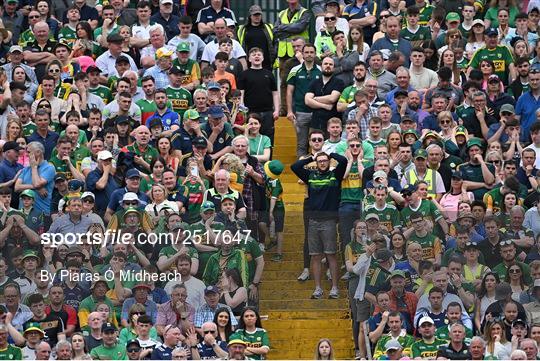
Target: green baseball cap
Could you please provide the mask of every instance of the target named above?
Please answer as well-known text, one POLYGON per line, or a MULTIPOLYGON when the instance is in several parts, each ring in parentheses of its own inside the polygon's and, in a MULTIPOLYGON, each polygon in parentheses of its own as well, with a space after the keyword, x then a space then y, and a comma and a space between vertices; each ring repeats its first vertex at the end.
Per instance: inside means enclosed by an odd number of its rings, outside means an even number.
POLYGON ((186 42, 180 42, 177 46, 176 51, 181 52, 190 52, 190 43, 186 42))
POLYGON ((39 257, 37 253, 35 251, 31 250, 25 250, 23 254, 23 258, 22 259, 23 261, 27 258, 33 257, 37 259, 39 262, 39 257))
POLYGON ((479 138, 476 137, 472 138, 467 141, 467 145, 466 146, 468 151, 472 146, 477 146, 482 149, 483 149, 484 145, 484 142, 479 138))
POLYGON ((205 201, 201 206, 201 213, 203 213, 212 210, 210 211, 215 211, 215 207, 214 203, 210 201, 205 201))
POLYGON ((200 115, 197 110, 193 109, 190 109, 186 110, 183 116, 184 121, 185 120, 189 119, 190 120, 196 120, 200 118, 200 115))
POLYGON ((412 134, 413 135, 418 139, 419 137, 417 132, 415 132, 417 131, 413 129, 409 129, 405 131, 401 134, 404 136, 408 134, 412 134))
POLYGON ((461 19, 458 13, 454 12, 449 12, 446 16, 446 21, 450 23, 453 22, 457 22, 461 21, 461 19))
POLYGON ((22 191, 20 195, 22 197, 24 196, 29 197, 33 199, 35 199, 35 194, 33 190, 29 189, 22 191))
POLYGON ((425 149, 421 148, 415 151, 414 156, 415 159, 421 158, 423 159, 427 159, 427 153, 425 149))

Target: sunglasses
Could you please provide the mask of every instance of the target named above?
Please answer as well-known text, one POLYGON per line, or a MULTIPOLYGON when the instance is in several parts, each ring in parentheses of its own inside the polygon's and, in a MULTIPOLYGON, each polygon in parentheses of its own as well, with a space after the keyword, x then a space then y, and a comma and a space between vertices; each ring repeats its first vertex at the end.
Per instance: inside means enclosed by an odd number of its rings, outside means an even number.
POLYGON ((518 274, 516 273, 521 273, 521 270, 519 269, 515 269, 516 268, 512 269, 509 269, 509 273, 513 273, 518 274))
POLYGON ((203 331, 204 334, 208 334, 215 333, 215 331, 211 330, 206 330, 208 331, 203 331))
POLYGON ((49 69, 49 73, 59 73, 60 71, 60 69, 56 69, 56 68, 54 69, 49 69))
POLYGON ((95 203, 93 199, 89 198, 88 199, 84 199, 83 202, 84 203, 95 203))
POLYGON ((324 138, 311 138, 311 141, 314 142, 323 142, 324 140, 324 138))
POLYGON ((501 161, 499 160, 493 160, 495 161, 490 161, 487 163, 499 165, 501 164, 501 161))
POLYGON ((535 68, 531 69, 529 73, 534 74, 540 73, 540 68, 535 68))
POLYGON ((391 15, 388 14, 384 14, 386 15, 380 15, 380 18, 385 19, 389 17, 391 15))
POLYGON ((349 147, 354 148, 361 148, 362 145, 360 144, 350 144, 349 147))
POLYGON ((452 122, 448 120, 443 120, 439 122, 441 123, 439 124, 449 124, 452 122))
POLYGON ((513 241, 511 240, 506 240, 499 242, 499 244, 500 246, 511 245, 513 244, 513 241))
POLYGON ((134 206, 138 206, 139 202, 137 201, 125 201, 123 202, 124 204, 130 206, 128 205, 134 206))
POLYGON ((129 348, 131 349, 127 349, 128 354, 129 353, 136 352, 140 352, 141 349, 139 348, 129 348))
POLYGON ((35 15, 37 16, 28 16, 28 19, 36 19, 40 18, 40 15, 35 15))
POLYGON ((324 20, 327 21, 335 21, 336 19, 336 17, 325 17, 324 20))
POLYGON ((42 105, 38 106, 38 109, 42 109, 44 108, 51 109, 52 107, 48 105, 42 105))

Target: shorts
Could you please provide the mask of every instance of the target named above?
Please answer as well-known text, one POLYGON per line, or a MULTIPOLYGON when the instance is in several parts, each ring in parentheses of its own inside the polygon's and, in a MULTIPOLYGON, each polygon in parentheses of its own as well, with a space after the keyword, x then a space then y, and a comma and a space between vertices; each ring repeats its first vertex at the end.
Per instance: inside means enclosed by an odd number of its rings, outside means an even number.
POLYGON ((316 220, 310 219, 308 225, 308 243, 309 255, 332 254, 337 254, 337 239, 336 220, 316 220))
POLYGON ((370 302, 366 299, 362 300, 355 299, 354 297, 359 281, 359 277, 355 277, 349 280, 348 289, 349 304, 351 311, 351 318, 356 322, 363 322, 369 319, 372 313, 371 310, 371 306, 370 302))
MULTIPOLYGON (((274 217, 275 228, 275 232, 283 232, 284 230, 285 209, 274 209, 273 215, 274 217)), ((269 212, 264 211, 266 212, 262 212, 261 217, 261 221, 269 226, 269 212)))

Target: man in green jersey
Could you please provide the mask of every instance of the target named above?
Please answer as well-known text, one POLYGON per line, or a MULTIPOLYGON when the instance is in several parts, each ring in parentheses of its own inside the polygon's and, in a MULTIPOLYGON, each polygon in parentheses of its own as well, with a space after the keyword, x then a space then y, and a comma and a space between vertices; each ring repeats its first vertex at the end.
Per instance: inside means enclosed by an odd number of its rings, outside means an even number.
POLYGON ((209 258, 206 268, 203 275, 203 280, 206 285, 217 285, 221 286, 223 279, 225 270, 235 268, 239 271, 244 285, 248 284, 248 268, 246 256, 243 250, 237 248, 233 248, 234 236, 230 231, 226 230, 218 233, 215 241, 220 250, 209 258))
POLYGON ((440 346, 446 345, 447 341, 435 338, 435 325, 433 320, 428 316, 424 316, 419 320, 418 327, 418 331, 422 338, 412 344, 411 348, 412 358, 435 359, 440 346))
POLYGON ((102 327, 102 345, 96 347, 91 350, 90 355, 94 360, 128 360, 125 346, 117 343, 117 338, 118 334, 117 329, 112 323, 104 323, 102 327))
POLYGON ((448 225, 439 210, 431 200, 421 199, 416 185, 409 184, 402 189, 401 193, 408 205, 401 210, 401 218, 408 229, 412 226, 411 217, 410 219, 411 214, 417 212, 430 221, 435 225, 436 222, 441 228, 445 235, 449 233, 448 225))
POLYGON ((122 152, 129 152, 134 154, 134 159, 135 167, 140 171, 146 173, 150 173, 150 165, 153 161, 153 160, 158 158, 159 154, 157 150, 149 144, 150 138, 150 131, 146 126, 142 125, 133 131, 133 135, 135 139, 134 143, 123 148, 122 147, 122 152))
MULTIPOLYGON (((366 206, 365 211, 366 214, 370 213, 374 213, 378 215, 381 226, 386 229, 389 234, 397 228, 401 226, 401 221, 399 212, 396 207, 392 204, 387 202, 388 192, 388 188, 383 185, 377 185, 374 191, 374 195, 375 201, 374 203, 366 206)), ((376 174, 383 171, 377 171, 374 175, 374 179, 376 174)))
POLYGON ((442 245, 441 240, 437 237, 429 229, 425 218, 420 212, 415 212, 409 215, 410 222, 412 223, 412 232, 410 229, 404 233, 409 241, 413 241, 422 245, 423 259, 428 260, 439 265, 441 264, 442 250, 442 245))
POLYGON ((414 337, 406 333, 403 326, 402 313, 395 311, 388 314, 386 323, 390 329, 389 333, 381 336, 377 342, 373 356, 374 359, 380 359, 388 349, 388 345, 392 340, 397 341, 402 350, 404 356, 411 356, 411 346, 415 341, 414 337))
POLYGON ((18 347, 8 344, 8 329, 5 324, 0 324, 0 360, 22 360, 22 350, 18 347))
POLYGON ((512 54, 506 45, 498 45, 498 29, 492 27, 485 30, 485 47, 481 48, 474 53, 468 65, 468 75, 473 68, 480 69, 480 63, 484 60, 488 60, 492 61, 495 67, 495 74, 499 76, 505 86, 517 78, 517 74, 512 54))
POLYGON ((367 70, 366 69, 366 64, 363 62, 358 62, 353 69, 353 73, 354 81, 352 85, 346 87, 340 96, 337 104, 337 108, 338 112, 345 112, 349 107, 352 109, 355 102, 355 95, 357 91, 362 89, 364 84, 365 79, 367 70))
POLYGON ((71 159, 70 154, 72 151, 72 144, 67 137, 62 137, 58 139, 56 149, 58 153, 52 155, 49 161, 55 168, 56 174, 64 174, 67 180, 76 179, 83 181, 85 180, 84 175, 76 168, 71 159))
POLYGON ((141 78, 141 87, 145 97, 136 101, 136 105, 140 107, 141 113, 141 124, 146 124, 147 119, 151 117, 155 113, 157 109, 156 103, 154 101, 155 84, 155 80, 152 76, 148 75, 141 78))
POLYGON ((71 46, 77 38, 76 27, 79 22, 80 18, 80 9, 76 5, 72 5, 67 11, 66 16, 68 20, 68 24, 67 22, 58 33, 58 41, 71 46))
POLYGON ((182 118, 184 113, 184 112, 193 105, 193 101, 191 93, 186 89, 182 86, 183 73, 181 69, 173 66, 169 72, 169 81, 170 85, 166 87, 166 91, 168 98, 171 102, 173 111, 177 112, 182 118))
POLYGON ((98 67, 94 66, 90 66, 86 69, 86 73, 88 74, 90 82, 89 92, 100 97, 104 102, 106 105, 113 100, 112 92, 109 88, 105 86, 100 84, 100 75, 101 71, 98 67))
POLYGON ((201 77, 200 68, 198 62, 190 58, 191 46, 189 42, 180 42, 176 49, 177 58, 173 60, 172 66, 178 68, 182 71, 181 84, 182 87, 190 91, 194 90, 200 85, 200 81, 201 77))
POLYGON ((432 35, 429 26, 419 26, 420 14, 420 9, 416 6, 408 6, 406 13, 406 26, 401 30, 400 35, 403 38, 411 42, 412 47, 421 46, 424 41, 431 39, 432 35))

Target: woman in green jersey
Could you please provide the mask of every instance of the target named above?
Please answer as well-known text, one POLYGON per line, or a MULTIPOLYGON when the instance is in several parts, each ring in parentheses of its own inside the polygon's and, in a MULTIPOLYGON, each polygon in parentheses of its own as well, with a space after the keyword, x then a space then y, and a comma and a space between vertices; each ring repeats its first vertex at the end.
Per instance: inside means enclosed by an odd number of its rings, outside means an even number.
POLYGON ((262 328, 260 316, 255 308, 248 306, 243 311, 240 318, 238 328, 235 333, 230 339, 240 339, 247 343, 247 347, 245 353, 249 358, 257 360, 262 360, 266 358, 266 356, 270 350, 269 338, 266 330, 262 328))

